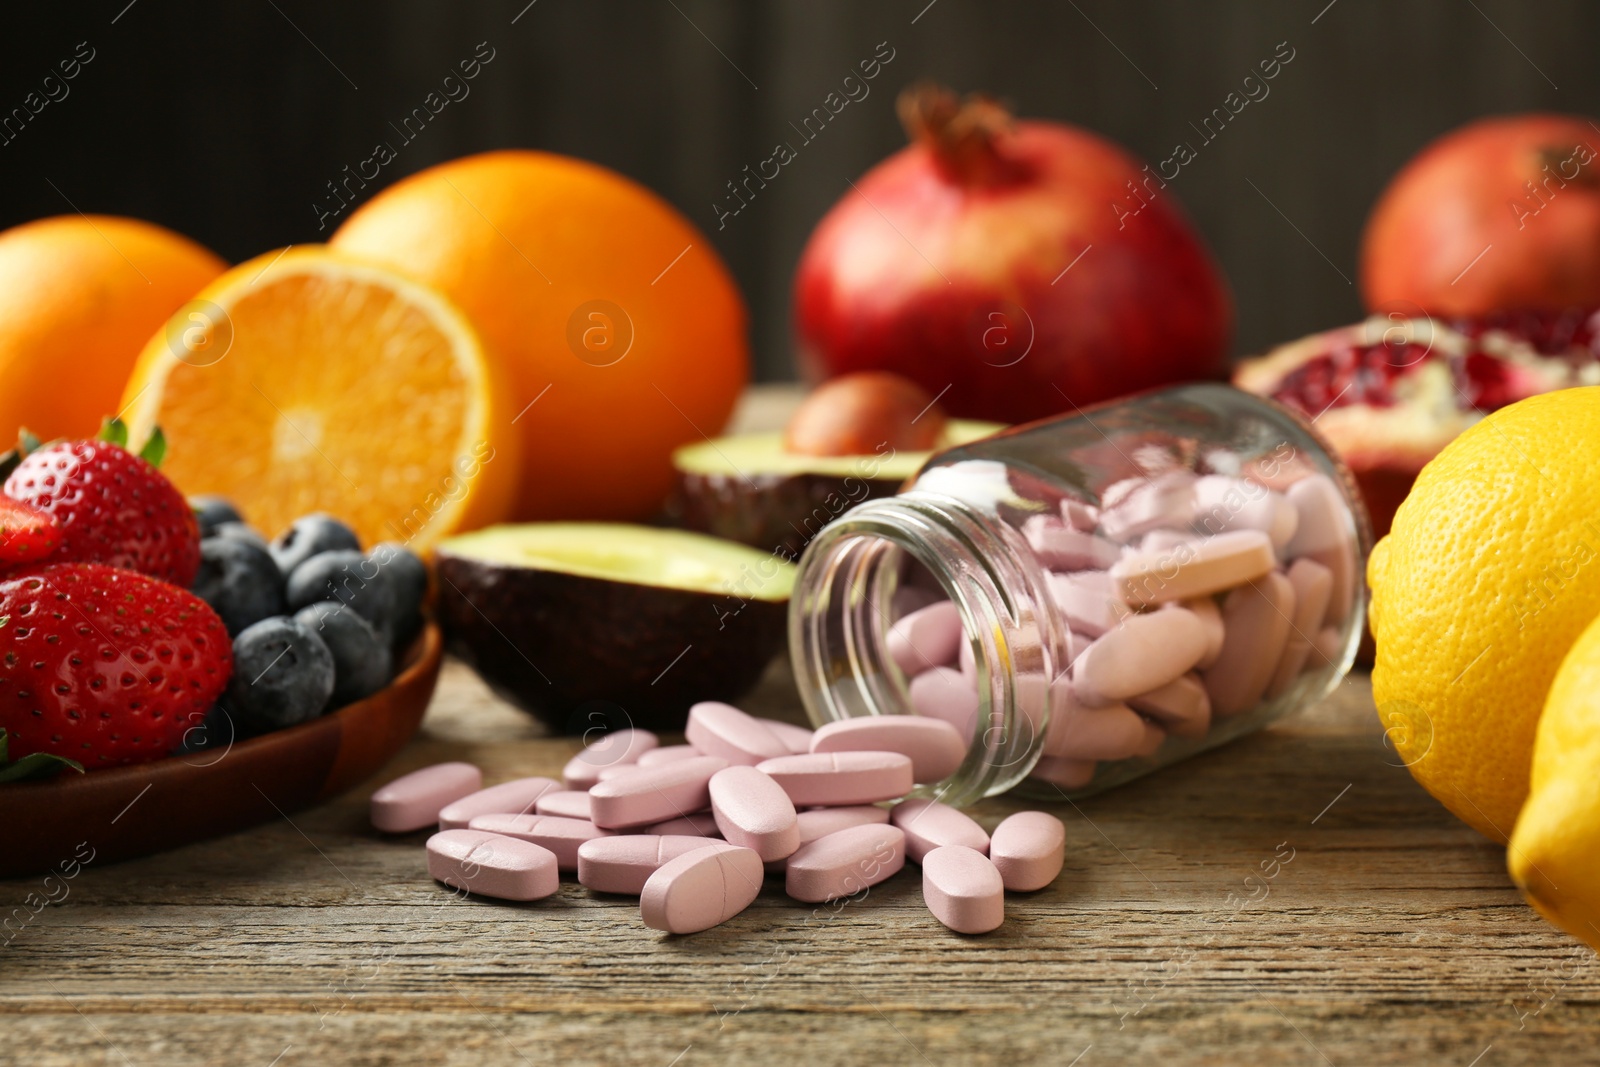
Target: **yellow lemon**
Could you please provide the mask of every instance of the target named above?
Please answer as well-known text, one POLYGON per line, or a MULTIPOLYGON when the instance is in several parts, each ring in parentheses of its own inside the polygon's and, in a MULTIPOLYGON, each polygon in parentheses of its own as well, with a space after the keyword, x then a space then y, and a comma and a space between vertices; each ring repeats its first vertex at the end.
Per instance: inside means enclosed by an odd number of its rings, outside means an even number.
POLYGON ((1600 386, 1542 394, 1497 411, 1459 436, 1425 467, 1369 561, 1370 623, 1378 647, 1372 685, 1379 715, 1414 777, 1452 812, 1493 840, 1506 841, 1527 794, 1535 729, 1556 669, 1580 633, 1600 612, 1600 386))

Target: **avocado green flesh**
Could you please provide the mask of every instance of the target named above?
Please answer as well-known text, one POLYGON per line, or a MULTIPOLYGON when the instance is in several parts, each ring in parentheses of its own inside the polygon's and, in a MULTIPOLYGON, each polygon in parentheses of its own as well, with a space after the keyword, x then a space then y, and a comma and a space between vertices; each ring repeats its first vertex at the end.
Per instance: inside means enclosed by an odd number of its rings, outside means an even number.
POLYGON ((787 601, 792 589, 795 567, 762 551, 718 538, 692 532, 622 524, 598 523, 542 523, 495 526, 444 540, 437 546, 441 552, 482 562, 626 583, 776 602, 787 601))
MULTIPOLYGON (((674 451, 673 460, 678 470, 685 473, 749 476, 816 474, 902 481, 915 473, 934 451, 895 451, 886 447, 878 453, 859 456, 810 456, 785 451, 782 432, 766 432, 725 437, 684 446, 674 451)), ((1001 424, 953 419, 947 426, 936 451, 968 443, 993 434, 1004 428, 1001 424)))

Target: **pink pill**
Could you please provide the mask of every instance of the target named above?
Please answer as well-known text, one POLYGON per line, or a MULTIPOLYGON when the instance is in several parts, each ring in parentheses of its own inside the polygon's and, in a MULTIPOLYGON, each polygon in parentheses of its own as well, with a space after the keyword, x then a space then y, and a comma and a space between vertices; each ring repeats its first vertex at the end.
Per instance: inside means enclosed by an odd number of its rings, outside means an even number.
POLYGON ((890 823, 889 809, 873 805, 854 806, 827 808, 816 808, 799 812, 797 817, 802 845, 837 831, 860 825, 882 825, 890 823))
POLYGON ((1124 556, 1110 570, 1113 589, 1129 606, 1146 606, 1210 595, 1258 578, 1272 571, 1276 561, 1271 541, 1266 534, 1255 530, 1240 530, 1207 538, 1160 553, 1135 552, 1124 556))
POLYGON ((695 746, 687 744, 660 747, 641 753, 636 766, 645 767, 652 767, 671 762, 703 755, 695 746))
POLYGON ((841 830, 819 838, 803 846, 790 857, 785 868, 785 891, 791 898, 805 902, 818 903, 853 895, 892 876, 904 867, 906 839, 902 831, 891 825, 865 824, 841 830))
POLYGON ((1042 566, 1055 571, 1076 571, 1107 568, 1121 556, 1120 546, 1096 535, 1078 530, 1061 519, 1053 516, 1035 515, 1026 520, 1022 527, 1022 533, 1042 566))
POLYGON ((1290 485, 1286 495, 1299 514, 1299 524, 1296 533, 1284 550, 1285 558, 1309 557, 1332 571, 1329 606, 1323 625, 1340 626, 1349 615, 1353 602, 1356 573, 1356 541, 1351 519, 1338 487, 1325 475, 1313 474, 1290 485))
POLYGON ((764 873, 760 858, 751 849, 712 843, 707 847, 683 854, 665 863, 648 877, 641 891, 641 916, 646 926, 675 934, 688 934, 711 928, 737 915, 753 902, 761 889, 764 873))
POLYGON ((735 766, 718 771, 710 780, 709 789, 712 812, 723 836, 729 843, 754 850, 764 863, 782 859, 793 853, 800 845, 797 813, 787 794, 774 780, 754 767, 735 766))
POLYGON ((945 666, 955 662, 964 631, 959 612, 953 602, 944 600, 913 612, 895 621, 887 633, 885 647, 891 659, 909 678, 935 667, 945 666))
POLYGON ((591 788, 599 780, 598 772, 606 767, 635 764, 645 752, 659 747, 659 740, 655 734, 646 730, 629 728, 612 731, 585 747, 568 762, 563 771, 563 783, 567 789, 584 790, 591 788))
POLYGON ((714 774, 728 766, 727 760, 712 756, 703 756, 650 768, 639 768, 633 773, 599 783, 589 793, 591 820, 598 826, 609 829, 641 826, 700 811, 710 806, 709 781, 714 774))
POLYGON ((596 785, 600 781, 604 781, 624 775, 640 769, 641 764, 621 764, 601 768, 596 776, 596 785))
POLYGON ((1345 653, 1343 636, 1339 630, 1330 626, 1318 631, 1312 643, 1312 654, 1308 658, 1307 670, 1320 670, 1340 663, 1345 653))
POLYGON ((1187 739, 1203 738, 1209 730, 1212 715, 1209 695, 1200 680, 1194 674, 1187 674, 1161 687, 1129 698, 1127 702, 1132 709, 1157 721, 1172 735, 1187 739))
POLYGON ((761 718, 757 720, 786 745, 790 754, 802 754, 809 751, 813 731, 807 728, 778 720, 761 718))
POLYGON ((648 879, 661 866, 687 853, 715 846, 735 847, 700 836, 658 835, 617 835, 594 838, 581 844, 577 852, 577 876, 579 883, 594 891, 639 896, 648 879))
POLYGON ((910 702, 917 714, 944 721, 953 726, 964 743, 969 743, 974 733, 979 710, 979 697, 974 678, 954 668, 940 667, 923 673, 912 680, 909 687, 910 702))
POLYGON ((462 762, 447 762, 426 767, 397 778, 376 790, 370 797, 370 818, 374 828, 391 833, 409 832, 436 824, 441 810, 447 805, 480 789, 483 777, 478 767, 462 762))
POLYGON ((1285 496, 1262 485, 1242 479, 1214 475, 1200 478, 1194 485, 1196 511, 1193 522, 1204 533, 1214 535, 1232 530, 1253 529, 1267 534, 1275 548, 1282 549, 1294 535, 1299 517, 1297 509, 1285 496))
POLYGON ((912 760, 914 781, 921 783, 938 782, 954 773, 967 755, 967 742, 957 730, 947 722, 937 718, 901 715, 859 717, 831 722, 819 728, 812 737, 811 748, 812 752, 873 751, 899 752, 912 760))
POLYGON ((1051 596, 1072 630, 1092 638, 1102 636, 1131 614, 1130 610, 1113 589, 1109 573, 1102 571, 1087 571, 1064 575, 1050 574, 1046 576, 1051 596))
POLYGON ((1225 629, 1220 608, 1213 597, 1200 597, 1172 603, 1163 607, 1182 607, 1192 612, 1206 628, 1207 638, 1206 652, 1196 666, 1202 669, 1211 665, 1221 653, 1225 637, 1225 629))
POLYGON ((1141 717, 1144 732, 1140 744, 1134 753, 1134 757, 1145 758, 1154 756, 1165 742, 1168 733, 1161 725, 1150 719, 1141 717))
POLYGON ((922 860, 924 900, 931 913, 942 923, 956 932, 968 934, 987 933, 999 927, 1004 921, 1004 884, 999 871, 987 857, 973 849, 958 844, 932 849, 922 860))
POLYGON ((1182 545, 1191 545, 1198 540, 1192 533, 1165 529, 1156 529, 1145 535, 1140 541, 1137 550, 1142 553, 1168 552, 1182 545))
POLYGON ((1076 529, 1090 531, 1096 529, 1100 521, 1100 510, 1092 505, 1069 498, 1063 498, 1060 503, 1060 513, 1063 520, 1076 529))
POLYGON ((536 814, 590 820, 591 804, 589 792, 557 790, 546 793, 539 797, 535 805, 536 814))
POLYGON ((911 759, 899 753, 850 751, 786 756, 762 762, 756 768, 776 780, 796 806, 853 806, 900 798, 911 791, 914 785, 911 759))
POLYGON ((576 869, 578 850, 583 842, 600 837, 610 836, 609 832, 596 827, 586 820, 531 814, 488 814, 475 817, 467 828, 527 841, 548 849, 555 856, 560 870, 571 871, 576 869))
POLYGON ((890 812, 890 823, 905 833, 905 855, 914 862, 921 863, 926 854, 935 848, 947 845, 962 845, 987 855, 990 841, 989 836, 978 823, 954 807, 927 798, 912 798, 899 803, 890 812))
POLYGON ((1069 692, 1070 684, 1061 678, 1056 684, 1057 700, 1043 740, 1042 749, 1046 757, 1069 757, 1073 759, 1093 761, 1130 758, 1138 753, 1146 738, 1145 722, 1125 704, 1117 703, 1090 707, 1069 692))
POLYGON ((1093 778, 1098 765, 1096 761, 1066 757, 1041 756, 1030 773, 1030 777, 1050 783, 1063 789, 1074 790, 1087 786, 1093 778))
POLYGON ((1105 535, 1117 541, 1128 541, 1161 526, 1174 527, 1187 525, 1194 512, 1193 487, 1196 476, 1187 471, 1169 471, 1158 475, 1126 479, 1108 487, 1102 495, 1101 528, 1105 535))
POLYGON ((527 841, 471 829, 451 829, 430 836, 426 846, 429 876, 452 887, 494 898, 521 901, 542 899, 555 893, 560 886, 556 856, 550 850, 527 841))
POLYGON ((690 710, 685 731, 688 742, 708 756, 717 757, 732 765, 754 765, 762 760, 789 753, 788 745, 759 720, 726 703, 708 701, 694 704, 690 710))
POLYGON ((707 838, 721 838, 721 833, 714 816, 711 812, 700 812, 650 825, 638 831, 638 833, 668 836, 691 836, 707 838))
POLYGON ((1117 702, 1168 683, 1192 669, 1206 653, 1208 638, 1206 627, 1195 615, 1185 609, 1177 608, 1132 616, 1088 646, 1074 664, 1072 674, 1074 691, 1088 705, 1117 702))
POLYGON ((1026 810, 1009 816, 997 826, 992 836, 988 857, 1000 874, 1005 889, 1015 892, 1029 892, 1044 888, 1058 876, 1064 864, 1065 831, 1060 820, 1046 813, 1026 810))
POLYGON ((1294 590, 1294 612, 1282 654, 1265 692, 1266 699, 1273 699, 1285 692, 1303 669, 1312 649, 1312 641, 1326 612, 1331 594, 1332 571, 1307 557, 1301 557, 1288 568, 1287 577, 1294 590))
POLYGON ((465 796, 445 806, 439 813, 439 830, 466 828, 474 816, 499 813, 524 814, 534 812, 539 797, 560 790, 560 784, 550 778, 535 776, 502 783, 465 796))
POLYGON ((1273 572, 1260 580, 1233 590, 1224 602, 1223 611, 1227 635, 1222 653, 1215 664, 1201 675, 1210 698, 1214 717, 1224 717, 1238 714, 1256 705, 1263 695, 1281 656, 1286 642, 1294 609, 1294 591, 1287 578, 1273 572))

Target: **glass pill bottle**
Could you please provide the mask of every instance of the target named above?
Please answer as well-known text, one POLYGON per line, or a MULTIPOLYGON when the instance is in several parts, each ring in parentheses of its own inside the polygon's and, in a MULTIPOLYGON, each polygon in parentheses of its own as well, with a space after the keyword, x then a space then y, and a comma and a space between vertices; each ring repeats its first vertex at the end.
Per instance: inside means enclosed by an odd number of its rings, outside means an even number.
POLYGON ((791 658, 802 699, 814 724, 865 715, 925 715, 946 720, 969 742, 967 756, 952 777, 920 791, 962 805, 1017 787, 1036 796, 1086 796, 1226 742, 1328 694, 1350 668, 1362 633, 1370 527, 1348 472, 1301 417, 1270 401, 1222 385, 1198 384, 1149 393, 1012 429, 932 456, 897 496, 861 503, 821 530, 800 560, 789 617, 791 658))

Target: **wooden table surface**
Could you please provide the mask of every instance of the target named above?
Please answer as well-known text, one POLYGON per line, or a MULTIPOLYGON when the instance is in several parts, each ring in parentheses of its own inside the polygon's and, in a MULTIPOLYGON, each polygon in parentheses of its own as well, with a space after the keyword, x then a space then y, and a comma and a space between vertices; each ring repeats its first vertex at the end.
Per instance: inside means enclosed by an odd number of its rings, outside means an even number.
MULTIPOLYGON (((1510 887, 1501 850, 1460 824, 1424 793, 1383 743, 1365 676, 1353 676, 1325 703, 1215 752, 1078 804, 992 799, 974 811, 987 825, 1024 806, 1047 806, 1068 825, 1067 869, 1050 889, 1008 899, 1006 925, 985 938, 953 935, 925 912, 914 866, 844 908, 798 906, 772 882, 751 909, 713 931, 678 939, 643 928, 635 904, 565 884, 555 898, 528 906, 459 899, 426 877, 421 835, 380 837, 365 822, 366 794, 383 779, 446 758, 480 763, 489 782, 558 771, 575 747, 489 695, 465 668, 450 662, 418 739, 372 783, 332 803, 231 837, 120 865, 90 863, 0 951, 0 1063, 153 1065, 614 1064, 1015 1064, 1447 1064, 1459 1067, 1593 1062, 1600 1054, 1600 972, 1590 951, 1540 920, 1510 887)), ((801 713, 785 663, 776 663, 746 707, 799 722, 801 713)), ((0 914, 42 891, 39 879, 0 882, 0 914)))

